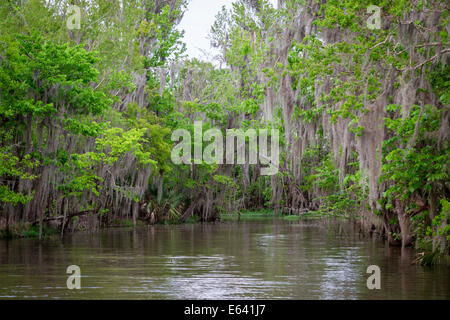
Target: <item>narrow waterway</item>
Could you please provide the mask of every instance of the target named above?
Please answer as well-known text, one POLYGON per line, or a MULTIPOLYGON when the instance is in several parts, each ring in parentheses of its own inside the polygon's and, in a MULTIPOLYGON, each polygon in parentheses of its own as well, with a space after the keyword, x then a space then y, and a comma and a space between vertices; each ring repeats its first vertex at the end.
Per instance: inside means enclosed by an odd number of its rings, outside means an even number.
POLYGON ((428 268, 412 265, 414 254, 412 249, 389 248, 378 240, 363 238, 351 233, 336 233, 335 229, 313 222, 292 222, 276 219, 262 221, 242 222, 229 222, 209 224, 143 227, 135 229, 114 229, 95 234, 79 233, 65 237, 62 241, 57 239, 40 242, 32 239, 20 239, 0 242, 0 299, 222 299, 450 299, 450 269, 445 266, 428 268), (81 290, 68 290, 66 284, 68 276, 66 270, 69 265, 78 265, 81 270, 81 290), (381 270, 381 290, 367 290, 366 281, 369 276, 366 271, 369 265, 378 265, 381 270))

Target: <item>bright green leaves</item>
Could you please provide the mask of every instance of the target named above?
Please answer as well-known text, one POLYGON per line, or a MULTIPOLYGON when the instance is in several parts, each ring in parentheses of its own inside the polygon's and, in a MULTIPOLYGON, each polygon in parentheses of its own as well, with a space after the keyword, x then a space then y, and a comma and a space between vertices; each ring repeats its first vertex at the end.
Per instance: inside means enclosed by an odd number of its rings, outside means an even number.
POLYGON ((213 176, 214 181, 215 181, 221 184, 226 185, 230 187, 237 187, 235 181, 231 177, 223 175, 222 175, 217 174, 213 176))
POLYGON ((391 132, 391 137, 384 142, 383 151, 385 155, 383 167, 382 181, 391 181, 392 183, 383 196, 389 199, 400 197, 404 200, 408 199, 416 193, 425 195, 431 192, 432 186, 443 185, 449 178, 448 165, 450 150, 448 144, 440 149, 434 146, 437 142, 436 138, 433 138, 433 133, 438 132, 442 117, 442 111, 432 106, 425 106, 423 112, 419 106, 412 106, 409 114, 403 117, 395 117, 395 113, 400 111, 400 106, 393 105, 388 107, 392 116, 385 119, 386 126, 391 132))
POLYGON ((6 203, 10 203, 15 206, 16 205, 20 203, 21 204, 25 204, 32 200, 32 196, 28 195, 25 195, 21 193, 15 192, 11 190, 6 186, 2 185, 0 185, 0 202, 6 203))
POLYGON ((28 170, 33 168, 38 165, 36 161, 32 161, 30 156, 26 156, 21 160, 17 157, 12 155, 7 149, 6 147, 1 149, 0 160, 0 175, 10 177, 16 176, 27 180, 33 179, 36 177, 28 172, 28 170))
POLYGON ((137 129, 135 128, 125 131, 121 128, 114 127, 108 129, 103 132, 103 136, 96 140, 97 151, 105 151, 106 157, 101 160, 108 164, 112 164, 128 153, 133 154, 137 159, 140 165, 153 165, 156 163, 150 157, 150 152, 143 152, 143 146, 145 129, 137 129))
POLYGON ((253 99, 245 99, 241 104, 240 108, 240 112, 246 114, 256 114, 260 109, 258 102, 253 99))
POLYGON ((18 178, 24 180, 32 180, 37 177, 31 173, 32 169, 39 165, 37 162, 32 160, 30 156, 28 155, 21 159, 11 153, 10 147, 2 147, 0 150, 0 177, 3 177, 0 186, 0 202, 7 203, 11 203, 12 205, 25 204, 31 200, 33 196, 24 194, 15 190, 8 186, 8 182, 18 178))
POLYGON ((450 202, 446 199, 442 199, 440 204, 441 204, 442 209, 439 215, 436 216, 433 220, 432 225, 436 227, 437 227, 436 234, 442 237, 446 238, 447 241, 450 241, 450 202))
POLYGON ((131 127, 142 131, 143 133, 141 141, 140 140, 142 151, 146 153, 149 158, 153 160, 148 163, 153 165, 157 165, 158 169, 164 172, 170 171, 170 166, 169 166, 172 144, 170 139, 171 129, 164 122, 167 118, 162 119, 155 115, 155 113, 151 112, 144 108, 140 108, 135 104, 130 104, 127 109, 126 118, 131 127))
POLYGON ((431 191, 431 184, 435 182, 441 182, 448 178, 448 174, 442 171, 445 164, 448 160, 447 157, 434 154, 432 147, 428 147, 418 150, 409 150, 397 149, 391 152, 386 158, 386 164, 383 166, 384 178, 391 180, 394 184, 385 192, 385 196, 392 197, 400 197, 405 201, 416 192, 427 192, 431 191))
POLYGON ((70 118, 65 118, 63 122, 64 129, 74 134, 93 137, 97 137, 101 133, 104 126, 101 124, 91 120, 88 118, 82 118, 78 119, 70 118))
POLYGON ((57 84, 64 86, 70 86, 81 83, 86 85, 93 81, 96 81, 99 73, 93 66, 98 60, 95 52, 89 52, 83 49, 82 45, 72 47, 67 44, 60 45, 48 40, 47 41, 36 35, 32 36, 16 35, 18 43, 19 41, 20 54, 27 57, 29 71, 35 75, 35 79, 30 79, 30 81, 41 80, 39 87, 45 87, 57 84))
POLYGON ((15 39, 11 39, 14 50, 7 50, 7 61, 1 64, 1 72, 0 82, 2 89, 2 105, 0 109, 0 115, 7 117, 30 114, 39 117, 53 116, 59 111, 65 112, 90 114, 99 115, 112 104, 112 100, 107 98, 104 93, 95 90, 88 85, 97 80, 98 71, 94 66, 97 60, 95 53, 85 51, 82 46, 70 47, 66 44, 59 45, 49 41, 44 41, 40 36, 28 36, 18 35, 15 39))
POLYGON ((103 154, 89 152, 84 154, 73 154, 69 162, 64 163, 63 169, 67 174, 64 182, 58 186, 58 189, 63 192, 63 197, 81 197, 90 192, 99 197, 99 192, 101 189, 102 178, 97 176, 96 172, 96 168, 102 159, 103 154))
POLYGON ((136 159, 138 166, 156 166, 157 162, 153 160, 150 152, 145 151, 148 141, 145 137, 147 129, 143 128, 132 128, 128 131, 118 127, 109 127, 102 130, 100 136, 95 140, 96 152, 87 152, 83 154, 73 154, 69 162, 64 161, 62 170, 68 173, 67 178, 67 182, 61 185, 59 189, 63 191, 66 196, 71 196, 80 197, 86 192, 90 192, 97 196, 100 196, 101 185, 103 178, 97 175, 98 170, 103 167, 110 168, 121 163, 127 159, 136 159))
POLYGON ((1 108, 1 116, 7 118, 11 118, 18 115, 23 115, 30 114, 34 116, 42 117, 49 116, 56 114, 57 110, 54 108, 53 103, 44 104, 42 101, 36 101, 33 99, 25 99, 16 101, 9 105, 3 105, 3 108, 1 108))

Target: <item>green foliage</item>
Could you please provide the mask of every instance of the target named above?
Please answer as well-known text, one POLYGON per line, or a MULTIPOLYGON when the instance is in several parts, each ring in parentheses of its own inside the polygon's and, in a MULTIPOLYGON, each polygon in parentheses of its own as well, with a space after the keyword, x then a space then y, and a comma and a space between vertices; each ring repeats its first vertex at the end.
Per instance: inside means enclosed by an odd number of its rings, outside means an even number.
MULTIPOLYGON (((38 163, 32 160, 30 155, 26 155, 23 159, 20 159, 11 153, 11 147, 0 148, 0 177, 4 178, 3 183, 13 179, 33 180, 37 177, 29 172, 30 170, 36 167, 38 163)), ((13 190, 5 184, 0 184, 0 202, 6 203, 10 203, 13 205, 22 204, 26 204, 32 199, 32 195, 27 195, 13 190)))
POLYGON ((316 199, 321 201, 320 209, 314 212, 320 215, 340 216, 349 217, 355 217, 359 215, 362 203, 366 197, 367 191, 362 178, 362 173, 359 169, 358 163, 351 164, 353 168, 354 174, 348 173, 340 183, 339 179, 340 173, 336 168, 330 154, 322 161, 321 165, 313 169, 315 173, 310 175, 306 178, 312 185, 318 187, 324 195, 316 199))
POLYGON ((442 209, 439 215, 438 215, 434 218, 432 222, 432 226, 436 227, 436 229, 433 234, 433 236, 439 236, 444 238, 448 241, 450 241, 450 202, 446 199, 442 199, 441 202, 442 209))
POLYGON ((83 207, 93 209, 100 203, 99 215, 107 220, 110 207, 105 201, 115 191, 116 195, 139 201, 142 195, 133 181, 134 172, 126 172, 117 182, 111 172, 128 166, 125 170, 151 170, 155 175, 171 171, 169 163, 171 146, 169 137, 171 132, 169 115, 173 110, 174 99, 172 93, 165 90, 162 96, 158 93, 160 85, 154 72, 148 72, 148 85, 144 89, 144 106, 138 108, 131 98, 128 111, 120 110, 120 104, 138 90, 134 75, 146 73, 149 67, 167 67, 169 61, 180 58, 185 47, 180 41, 182 34, 175 26, 186 5, 186 1, 175 1, 161 5, 150 2, 96 0, 87 7, 82 5, 82 26, 90 26, 80 31, 67 31, 65 23, 65 3, 44 3, 39 0, 0 3, 0 116, 2 140, 0 144, 0 212, 10 203, 18 208, 12 219, 31 219, 83 207), (33 208, 25 207, 32 200, 33 208), (142 22, 136 29, 136 21, 142 22), (42 207, 36 205, 42 201, 42 207))
POLYGON ((386 118, 386 127, 393 133, 391 138, 384 141, 383 152, 385 155, 385 162, 383 166, 383 172, 382 181, 390 181, 395 182, 384 192, 384 197, 390 199, 399 197, 405 200, 410 198, 413 194, 418 193, 423 194, 431 191, 434 185, 439 184, 444 184, 449 178, 447 167, 450 150, 448 144, 445 148, 439 149, 433 146, 428 140, 434 140, 429 138, 430 133, 438 131, 441 121, 441 111, 431 106, 425 106, 423 111, 419 106, 413 106, 408 116, 393 119, 391 118, 386 118))
MULTIPOLYGON (((231 10, 221 9, 211 30, 211 42, 220 52, 220 66, 195 59, 184 61, 185 46, 181 41, 183 32, 176 28, 188 1, 94 0, 83 8, 83 29, 68 31, 65 25, 64 2, 30 0, 0 2, 0 209, 2 213, 14 206, 13 221, 27 221, 82 209, 91 210, 102 223, 118 217, 130 226, 138 220, 177 223, 186 210, 191 210, 194 220, 208 221, 245 208, 283 211, 287 207, 316 209, 307 214, 314 216, 335 216, 357 218, 371 209, 387 222, 387 232, 396 239, 402 239, 400 213, 412 220, 412 234, 419 248, 432 253, 437 240, 449 240, 448 213, 448 159, 450 154, 447 130, 449 96, 448 35, 448 12, 439 1, 335 0, 318 2, 313 0, 287 0, 277 9, 267 0, 236 0, 231 10), (250 129, 279 128, 281 141, 279 175, 272 177, 260 176, 257 166, 205 164, 175 166, 171 161, 171 133, 177 129, 185 129, 192 133, 195 120, 203 120, 204 130, 215 127, 223 133, 232 128, 250 129), (366 25, 368 5, 379 5, 385 22, 379 30, 369 30, 366 25), (376 140, 377 145, 376 156, 366 154, 365 147, 376 140), (399 105, 399 97, 411 95, 412 105, 399 105), (406 22, 406 18, 419 12, 418 21, 406 22), (413 85, 412 92, 406 92, 405 83, 413 85), (430 12, 436 15, 436 21, 427 17, 430 12)), ((25 232, 37 234, 34 226, 25 232)), ((243 211, 242 216, 254 216, 243 211)))

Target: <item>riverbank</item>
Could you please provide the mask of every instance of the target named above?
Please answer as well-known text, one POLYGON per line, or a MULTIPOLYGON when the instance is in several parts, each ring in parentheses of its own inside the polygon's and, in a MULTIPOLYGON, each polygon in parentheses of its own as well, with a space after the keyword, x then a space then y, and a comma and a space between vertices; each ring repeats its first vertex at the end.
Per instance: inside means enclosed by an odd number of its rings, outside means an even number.
MULTIPOLYGON (((301 219, 311 219, 320 220, 324 217, 309 213, 305 213, 301 215, 293 215, 275 214, 272 209, 263 209, 259 210, 249 210, 228 214, 222 214, 217 222, 248 221, 257 221, 263 219, 268 219, 279 218, 288 221, 298 221, 301 219)), ((85 216, 79 218, 75 217, 73 224, 65 232, 65 234, 83 231, 100 232, 98 231, 111 228, 130 227, 134 226, 132 219, 116 219, 108 223, 104 223, 99 226, 98 224, 93 224, 94 228, 89 229, 89 216, 85 216)), ((5 227, 6 225, 4 221, 0 224, 0 239, 23 238, 39 238, 39 224, 23 223, 10 224, 7 231, 5 227)), ((156 224, 160 225, 198 224, 202 222, 200 216, 191 216, 183 222, 176 218, 172 219, 166 219, 156 224)), ((50 223, 44 223, 42 227, 42 237, 45 238, 61 235, 61 229, 50 223)), ((149 225, 146 221, 138 219, 135 226, 140 227, 149 225)))

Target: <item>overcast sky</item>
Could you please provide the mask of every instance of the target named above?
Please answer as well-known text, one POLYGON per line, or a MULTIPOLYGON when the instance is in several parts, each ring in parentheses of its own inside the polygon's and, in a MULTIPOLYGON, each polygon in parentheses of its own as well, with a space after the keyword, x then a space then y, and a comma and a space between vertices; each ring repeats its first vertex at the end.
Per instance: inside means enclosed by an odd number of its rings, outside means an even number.
MULTIPOLYGON (((185 31, 184 41, 187 46, 187 53, 191 58, 196 57, 196 58, 205 59, 205 58, 200 49, 210 52, 213 50, 210 47, 210 42, 207 38, 211 27, 215 20, 215 16, 221 9, 224 4, 230 10, 232 3, 236 0, 190 0, 188 8, 184 15, 184 17, 179 26, 179 29, 184 29, 185 31)), ((277 0, 271 0, 274 5, 277 0)), ((218 51, 214 51, 216 55, 218 51)))

